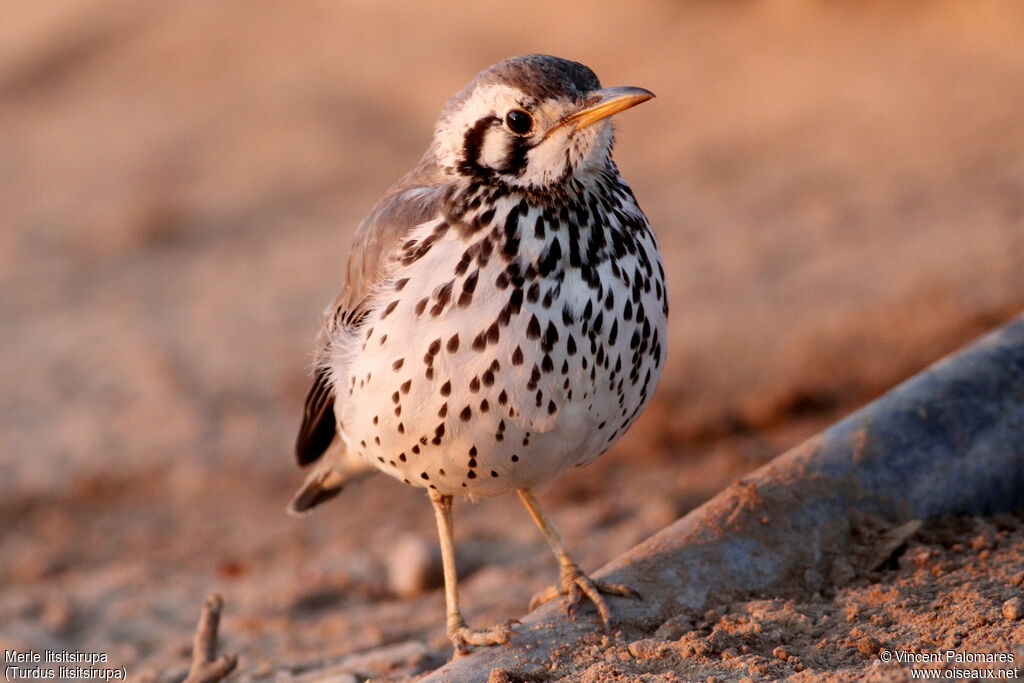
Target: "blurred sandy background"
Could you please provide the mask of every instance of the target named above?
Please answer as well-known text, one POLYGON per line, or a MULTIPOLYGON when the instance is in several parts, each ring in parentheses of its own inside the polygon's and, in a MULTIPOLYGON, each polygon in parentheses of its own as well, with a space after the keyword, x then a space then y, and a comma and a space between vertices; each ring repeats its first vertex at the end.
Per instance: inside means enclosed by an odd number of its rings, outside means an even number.
MULTIPOLYGON (((307 1, 6 0, 0 11, 0 642, 21 647, 69 647, 104 651, 136 676, 172 676, 188 663, 181 651, 207 590, 226 594, 228 647, 242 654, 242 674, 301 675, 326 659, 391 643, 425 643, 425 668, 444 650, 442 598, 436 591, 405 601, 378 578, 404 533, 434 541, 427 501, 384 477, 359 486, 309 520, 287 519, 282 508, 301 477, 291 455, 320 310, 337 292, 352 230, 382 191, 420 157, 443 102, 481 69, 514 53, 546 52, 586 62, 606 84, 646 86, 659 98, 619 118, 616 159, 655 227, 666 255, 671 301, 670 360, 654 405, 627 438, 592 468, 571 473, 545 496, 587 569, 595 568, 698 503, 724 484, 1024 307, 1024 8, 1015 2, 636 2, 396 3, 307 1)), ((477 623, 523 613, 528 596, 555 578, 555 569, 525 514, 509 498, 456 509, 467 613, 477 623)))

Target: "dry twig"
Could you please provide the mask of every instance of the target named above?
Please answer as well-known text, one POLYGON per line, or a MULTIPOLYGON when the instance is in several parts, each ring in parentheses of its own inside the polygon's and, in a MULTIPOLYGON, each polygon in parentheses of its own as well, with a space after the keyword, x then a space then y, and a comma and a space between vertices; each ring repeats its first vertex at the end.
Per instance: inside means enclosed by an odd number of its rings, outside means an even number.
POLYGON ((218 594, 212 594, 207 599, 202 609, 193 643, 192 661, 190 669, 184 683, 216 683, 231 673, 237 665, 237 657, 233 655, 223 655, 217 658, 217 642, 220 614, 223 607, 223 598, 218 594))

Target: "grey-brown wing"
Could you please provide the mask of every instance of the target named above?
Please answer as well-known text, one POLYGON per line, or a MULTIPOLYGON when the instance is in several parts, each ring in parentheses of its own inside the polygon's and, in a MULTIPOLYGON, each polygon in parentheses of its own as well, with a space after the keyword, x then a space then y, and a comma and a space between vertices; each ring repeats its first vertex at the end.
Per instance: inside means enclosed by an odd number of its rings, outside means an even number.
POLYGON ((318 460, 336 437, 335 395, 327 362, 331 356, 331 343, 339 327, 357 327, 369 312, 373 293, 386 278, 389 264, 410 231, 417 226, 438 216, 445 191, 441 186, 398 188, 388 193, 374 208, 358 229, 349 256, 344 287, 326 313, 324 325, 319 336, 313 383, 306 397, 303 418, 296 442, 296 453, 299 464, 305 466, 318 460))

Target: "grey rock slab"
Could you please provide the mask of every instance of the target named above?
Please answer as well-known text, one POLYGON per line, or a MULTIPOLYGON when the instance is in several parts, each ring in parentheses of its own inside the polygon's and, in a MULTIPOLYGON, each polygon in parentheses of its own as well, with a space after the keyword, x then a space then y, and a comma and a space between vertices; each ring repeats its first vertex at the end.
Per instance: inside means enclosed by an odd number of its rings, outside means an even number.
MULTIPOLYGON (((644 597, 640 600, 610 598, 613 613, 622 627, 657 625, 683 612, 705 610, 736 596, 820 590, 829 576, 850 576, 855 527, 866 518, 896 527, 881 537, 883 547, 910 522, 948 514, 990 514, 1024 508, 1024 314, 914 376, 866 406, 736 482, 709 501, 603 567, 595 576, 632 586, 644 597)), ((575 620, 566 619, 564 605, 556 600, 529 613, 517 628, 519 634, 508 646, 477 649, 421 679, 425 682, 486 680, 491 669, 500 668, 512 673, 537 671, 559 651, 564 652, 600 627, 593 612, 582 609, 575 620)))

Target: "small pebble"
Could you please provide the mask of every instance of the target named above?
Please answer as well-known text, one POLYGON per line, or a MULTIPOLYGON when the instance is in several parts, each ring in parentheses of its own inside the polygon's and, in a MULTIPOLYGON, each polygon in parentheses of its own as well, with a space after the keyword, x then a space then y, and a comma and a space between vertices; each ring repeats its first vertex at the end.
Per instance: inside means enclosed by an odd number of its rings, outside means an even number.
POLYGON ((628 650, 631 655, 636 658, 646 658, 655 656, 660 648, 665 644, 663 639, 656 638, 648 638, 639 640, 632 642, 628 645, 628 650))
POLYGON ((857 641, 857 648, 864 656, 872 656, 878 653, 881 648, 880 643, 874 638, 870 636, 865 636, 857 641))
POLYGON ((489 673, 487 683, 512 683, 513 680, 508 671, 502 668, 493 668, 489 673))
POLYGON ((706 611, 703 616, 704 621, 709 625, 712 626, 718 622, 721 618, 722 614, 718 610, 711 608, 706 611))
POLYGON ((781 646, 777 646, 772 652, 773 656, 781 660, 788 660, 790 656, 789 652, 785 647, 781 646))
POLYGON ((393 551, 387 561, 386 571, 388 588, 393 594, 406 599, 415 597, 440 586, 443 580, 443 572, 439 549, 435 543, 431 543, 418 536, 408 534, 401 537, 396 543, 393 551))
POLYGON ((694 620, 688 614, 681 614, 672 617, 659 626, 654 635, 658 638, 665 640, 677 640, 681 637, 695 628, 694 620))
POLYGON ((1014 597, 1004 602, 1002 606, 1002 613, 1005 618, 1009 620, 1018 620, 1024 617, 1024 601, 1019 597, 1014 597))
POLYGON ((43 608, 40 618, 41 623, 52 633, 61 633, 66 631, 70 627, 74 617, 74 610, 69 600, 63 597, 58 597, 46 602, 43 608))
POLYGON ((343 672, 336 674, 323 678, 320 678, 321 683, 358 683, 359 679, 355 674, 348 672, 343 672))

